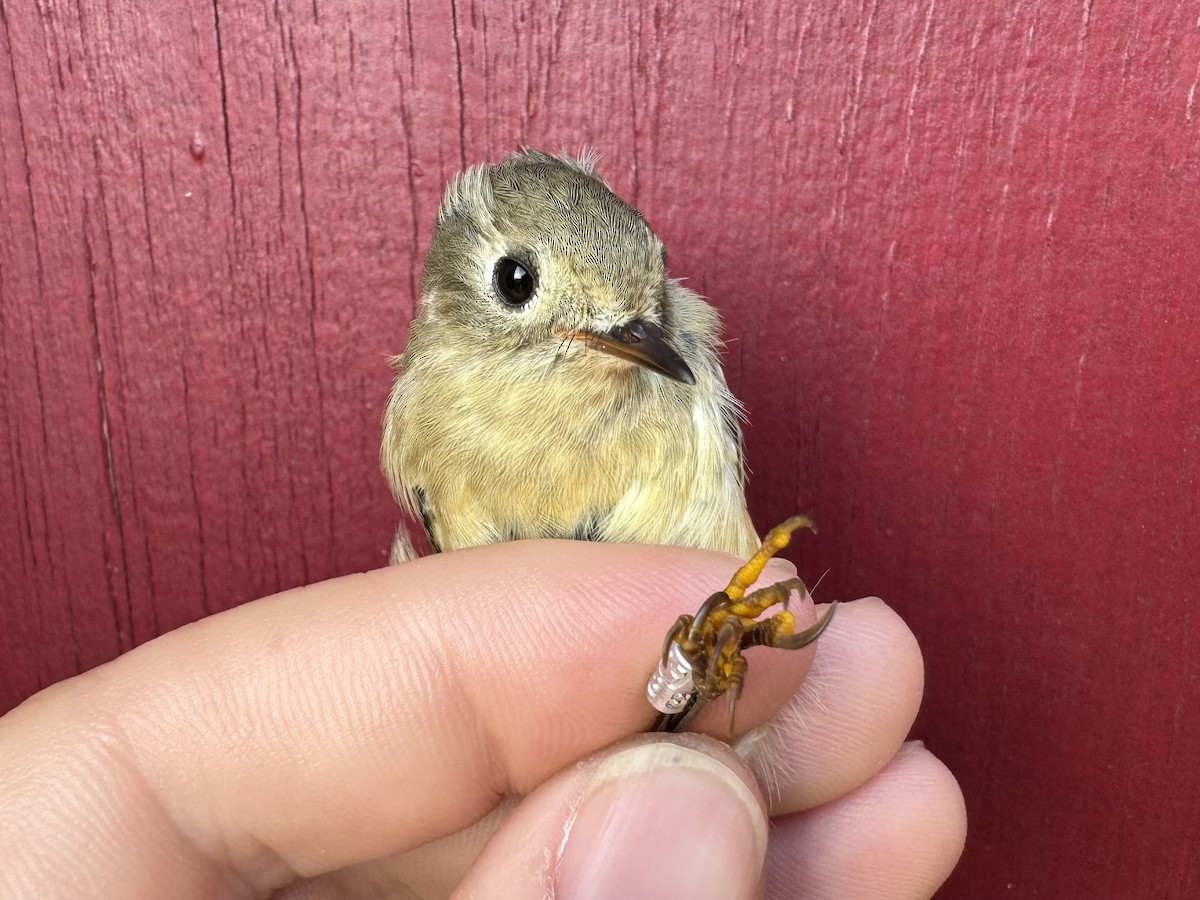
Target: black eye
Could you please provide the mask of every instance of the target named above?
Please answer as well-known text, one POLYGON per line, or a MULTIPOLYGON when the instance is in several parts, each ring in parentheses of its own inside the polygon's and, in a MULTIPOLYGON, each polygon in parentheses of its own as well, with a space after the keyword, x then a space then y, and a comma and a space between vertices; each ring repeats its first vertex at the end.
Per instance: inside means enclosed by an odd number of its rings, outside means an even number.
POLYGON ((522 306, 529 302, 536 289, 536 278, 533 273, 518 261, 510 257, 502 257, 496 265, 494 277, 496 289, 504 302, 512 306, 522 306))

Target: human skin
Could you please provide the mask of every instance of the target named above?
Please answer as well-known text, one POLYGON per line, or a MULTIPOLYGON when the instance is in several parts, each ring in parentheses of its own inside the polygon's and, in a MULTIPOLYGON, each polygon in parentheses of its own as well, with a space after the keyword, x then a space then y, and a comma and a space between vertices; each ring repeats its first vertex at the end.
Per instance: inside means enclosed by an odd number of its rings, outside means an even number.
MULTIPOLYGON (((711 736, 642 734, 654 718, 642 692, 669 623, 725 584, 737 563, 729 557, 685 548, 537 541, 479 547, 304 587, 243 605, 163 636, 106 665, 38 693, 0 721, 0 897, 434 897, 575 898, 613 896, 914 898, 930 896, 954 867, 966 833, 962 796, 951 774, 923 746, 903 743, 920 703, 924 677, 917 643, 898 616, 875 598, 843 604, 818 645, 797 652, 755 649, 732 737, 720 702, 697 719, 697 731, 739 743, 740 757, 711 736)), ((791 567, 776 560, 763 580, 786 578, 791 567)), ((799 629, 816 618, 812 606, 796 605, 799 629)))

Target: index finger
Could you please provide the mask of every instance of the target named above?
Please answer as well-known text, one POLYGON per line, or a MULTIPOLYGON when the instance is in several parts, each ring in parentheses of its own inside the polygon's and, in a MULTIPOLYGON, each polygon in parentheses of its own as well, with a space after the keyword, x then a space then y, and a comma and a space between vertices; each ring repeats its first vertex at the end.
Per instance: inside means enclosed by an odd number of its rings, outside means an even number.
MULTIPOLYGON (((128 771, 115 798, 93 788, 82 802, 105 808, 101 823, 124 811, 134 830, 62 837, 63 842, 88 838, 90 851, 106 843, 117 875, 130 877, 129 859, 147 860, 137 841, 154 829, 175 874, 191 870, 178 862, 179 847, 193 848, 198 879, 226 878, 231 871, 257 891, 415 846, 473 823, 509 794, 524 793, 570 762, 645 726, 653 717, 642 692, 668 623, 725 583, 736 563, 723 556, 693 550, 568 542, 530 542, 476 548, 286 592, 185 627, 36 698, 2 722, 0 751, 26 751, 18 772, 45 774, 55 759, 32 734, 74 734, 104 765, 128 771)), ((811 651, 759 653, 739 707, 739 731, 760 723, 795 690, 812 656, 811 651)), ((42 857, 58 866, 79 858, 68 845, 42 857)), ((19 840, 37 840, 37 828, 26 828, 19 840)), ((72 778, 85 777, 90 768, 74 766, 72 778)), ((65 793, 72 781, 51 777, 65 793)), ((26 816, 49 815, 28 804, 26 816)), ((84 829, 90 817, 75 812, 84 829)), ((0 787, 0 806, 11 793, 0 787)))

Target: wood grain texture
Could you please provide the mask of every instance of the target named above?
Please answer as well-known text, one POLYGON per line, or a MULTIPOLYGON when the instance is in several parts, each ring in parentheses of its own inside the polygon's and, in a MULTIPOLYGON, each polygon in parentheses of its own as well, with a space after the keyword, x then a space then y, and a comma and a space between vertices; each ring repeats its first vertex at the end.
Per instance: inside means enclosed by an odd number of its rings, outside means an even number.
POLYGON ((729 380, 748 406, 752 509, 761 528, 800 508, 816 513, 822 533, 799 552, 804 571, 828 569, 826 596, 883 595, 907 617, 927 653, 927 702, 916 732, 961 777, 972 836, 944 897, 1194 896, 1200 892, 1200 691, 1196 458, 1200 453, 1200 216, 1200 38, 1194 6, 1181 0, 1019 3, 745 2, 701 9, 678 2, 557 3, 534 13, 518 2, 196 2, 152 10, 132 2, 0 3, 0 504, 0 708, 187 621, 285 587, 383 564, 396 512, 375 463, 390 355, 400 350, 443 182, 465 163, 494 160, 521 142, 552 150, 594 145, 616 190, 642 207, 671 250, 671 270, 717 303, 727 323, 729 380))

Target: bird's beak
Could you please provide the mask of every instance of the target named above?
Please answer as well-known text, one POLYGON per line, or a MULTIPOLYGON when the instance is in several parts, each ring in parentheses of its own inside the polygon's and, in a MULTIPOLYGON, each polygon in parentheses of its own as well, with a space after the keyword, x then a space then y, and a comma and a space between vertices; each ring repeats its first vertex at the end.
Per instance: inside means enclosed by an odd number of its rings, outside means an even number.
POLYGON ((573 332, 570 336, 583 339, 593 348, 644 367, 677 381, 690 385, 696 384, 694 374, 675 348, 667 341, 662 327, 655 323, 642 320, 633 320, 603 332, 581 330, 573 332))

